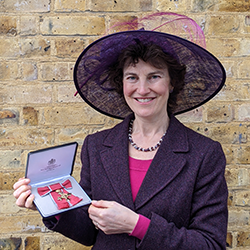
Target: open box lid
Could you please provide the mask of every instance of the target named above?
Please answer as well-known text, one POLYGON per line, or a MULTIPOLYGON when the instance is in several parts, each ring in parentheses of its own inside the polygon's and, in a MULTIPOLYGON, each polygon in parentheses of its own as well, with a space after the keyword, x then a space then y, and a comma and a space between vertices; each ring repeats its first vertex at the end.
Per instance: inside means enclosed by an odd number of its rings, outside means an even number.
POLYGON ((31 180, 30 185, 37 184, 41 182, 44 182, 72 174, 76 153, 77 148, 78 146, 77 142, 74 142, 66 144, 52 147, 30 152, 27 159, 26 173, 25 176, 31 180))

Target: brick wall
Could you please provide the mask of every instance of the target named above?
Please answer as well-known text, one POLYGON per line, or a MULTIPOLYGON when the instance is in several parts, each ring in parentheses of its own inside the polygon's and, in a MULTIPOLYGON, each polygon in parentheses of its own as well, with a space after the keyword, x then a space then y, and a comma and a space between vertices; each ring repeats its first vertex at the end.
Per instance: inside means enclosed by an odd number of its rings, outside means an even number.
MULTIPOLYGON (((179 119, 196 131, 221 142, 227 158, 226 177, 230 192, 228 202, 229 208, 228 249, 250 249, 250 228, 249 224, 250 198, 250 143, 249 139, 250 103, 250 0, 244 0, 118 0, 75 0, 1 0, 0 5, 0 249, 54 250, 63 249, 89 249, 48 230, 44 226, 38 213, 18 208, 12 195, 12 185, 20 177, 24 175, 27 155, 29 151, 73 141, 77 141, 81 145, 87 134, 113 126, 118 121, 99 114, 88 106, 79 97, 74 97, 75 88, 72 79, 73 68, 77 57, 84 47, 103 34, 106 29, 117 20, 127 20, 143 14, 158 11, 171 11, 190 16, 204 29, 208 50, 220 58, 227 71, 227 84, 220 93, 207 104, 196 110, 180 116, 179 119)), ((79 181, 80 161, 77 157, 73 176, 79 181)))

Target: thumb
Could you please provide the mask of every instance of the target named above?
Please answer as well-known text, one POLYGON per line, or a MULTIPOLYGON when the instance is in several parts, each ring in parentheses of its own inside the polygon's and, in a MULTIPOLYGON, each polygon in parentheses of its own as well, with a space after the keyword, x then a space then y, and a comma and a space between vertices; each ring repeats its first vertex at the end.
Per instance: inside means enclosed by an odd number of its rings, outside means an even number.
POLYGON ((92 205, 99 208, 106 208, 110 207, 110 202, 108 201, 101 200, 95 201, 97 200, 92 200, 92 205))

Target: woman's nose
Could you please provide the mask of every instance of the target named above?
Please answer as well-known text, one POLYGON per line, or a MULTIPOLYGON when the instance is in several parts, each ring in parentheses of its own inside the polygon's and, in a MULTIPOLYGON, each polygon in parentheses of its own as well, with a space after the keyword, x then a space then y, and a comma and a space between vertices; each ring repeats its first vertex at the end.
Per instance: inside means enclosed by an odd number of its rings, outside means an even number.
POLYGON ((141 95, 145 95, 149 93, 150 91, 148 83, 145 79, 140 79, 138 83, 138 85, 137 92, 141 95))

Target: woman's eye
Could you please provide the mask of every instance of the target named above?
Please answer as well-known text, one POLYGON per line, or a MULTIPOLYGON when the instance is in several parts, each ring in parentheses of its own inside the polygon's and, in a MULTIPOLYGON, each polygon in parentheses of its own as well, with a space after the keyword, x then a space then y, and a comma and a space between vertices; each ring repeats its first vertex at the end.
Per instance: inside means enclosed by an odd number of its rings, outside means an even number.
POLYGON ((135 76, 130 76, 126 78, 128 79, 127 80, 133 81, 137 79, 136 78, 135 76))
POLYGON ((160 78, 160 76, 158 75, 154 75, 150 78, 155 79, 160 78))

